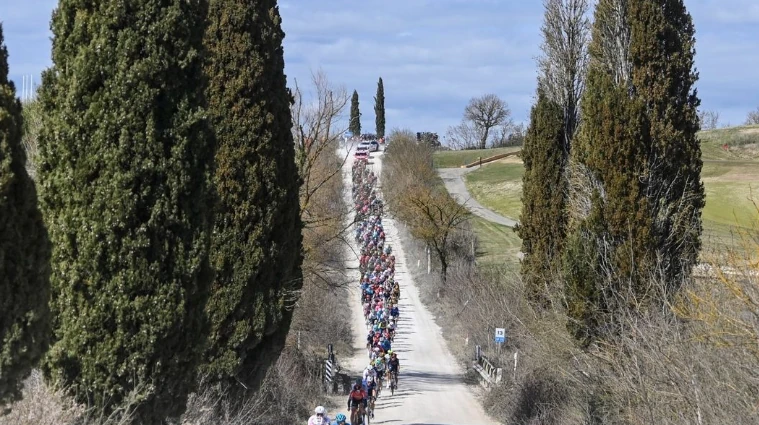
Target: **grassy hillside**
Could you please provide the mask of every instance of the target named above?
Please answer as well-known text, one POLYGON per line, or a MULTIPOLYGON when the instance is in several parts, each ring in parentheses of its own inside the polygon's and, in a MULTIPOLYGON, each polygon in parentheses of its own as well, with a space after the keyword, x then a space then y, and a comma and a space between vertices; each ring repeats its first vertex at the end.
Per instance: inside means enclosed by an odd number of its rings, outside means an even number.
POLYGON ((472 196, 485 206, 507 217, 518 220, 521 210, 522 175, 524 174, 524 166, 518 158, 504 160, 500 160, 484 165, 479 169, 464 175, 467 187, 472 196))
POLYGON ((733 127, 699 132, 702 149, 702 157, 706 160, 751 161, 759 161, 759 126, 745 126, 741 127, 733 127))
POLYGON ((509 266, 518 271, 518 254, 521 248, 521 241, 515 231, 511 228, 494 223, 476 216, 473 216, 470 221, 474 230, 477 235, 479 243, 478 249, 476 253, 477 261, 480 266, 509 266))
MULTIPOLYGON (((705 246, 714 250, 733 245, 732 236, 736 229, 754 228, 757 224, 757 209, 753 201, 759 202, 759 125, 712 130, 698 133, 701 140, 704 164, 702 175, 707 197, 703 217, 705 246)), ((466 185, 472 196, 485 206, 505 216, 519 220, 521 209, 521 181, 524 169, 518 158, 508 158, 487 164, 465 175, 466 185)), ((518 245, 516 235, 507 228, 506 232, 483 220, 475 223, 475 229, 482 242, 482 249, 494 254, 482 253, 483 261, 501 261, 506 250, 518 245)), ((515 150, 513 148, 483 150, 439 152, 435 154, 435 167, 453 167, 472 162, 479 157, 483 158, 515 150)))

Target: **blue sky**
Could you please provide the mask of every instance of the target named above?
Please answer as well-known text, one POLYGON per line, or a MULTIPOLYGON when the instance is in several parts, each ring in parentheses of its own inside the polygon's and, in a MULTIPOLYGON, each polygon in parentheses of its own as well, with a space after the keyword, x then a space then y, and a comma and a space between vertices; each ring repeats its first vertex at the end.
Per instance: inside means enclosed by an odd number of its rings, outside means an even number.
MULTIPOLYGON (((285 0, 279 2, 285 33, 286 72, 290 83, 296 77, 301 85, 309 80, 311 72, 321 68, 333 83, 359 92, 363 129, 374 131, 373 99, 378 76, 384 79, 388 128, 408 128, 414 131, 435 131, 443 135, 448 126, 457 124, 469 98, 494 92, 508 102, 516 122, 527 122, 535 88, 536 73, 535 58, 539 53, 542 0, 285 0)), ((697 84, 703 109, 719 111, 722 124, 742 124, 748 112, 759 105, 759 0, 685 0, 694 20, 697 33, 697 67, 701 77, 697 84)), ((0 15, 10 56, 10 76, 20 85, 22 74, 33 74, 38 82, 40 72, 50 65, 49 19, 57 0, 0 0, 0 15)))

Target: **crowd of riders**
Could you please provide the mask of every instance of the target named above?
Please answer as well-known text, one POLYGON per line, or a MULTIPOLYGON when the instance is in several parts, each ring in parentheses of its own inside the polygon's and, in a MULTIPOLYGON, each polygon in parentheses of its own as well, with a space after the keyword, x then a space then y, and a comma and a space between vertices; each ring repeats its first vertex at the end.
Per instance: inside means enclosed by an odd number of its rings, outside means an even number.
POLYGON ((379 196, 376 176, 367 165, 367 161, 355 161, 352 170, 353 190, 352 194, 356 217, 356 224, 354 236, 359 249, 360 295, 367 332, 366 343, 368 363, 362 373, 361 379, 355 383, 348 398, 348 405, 354 425, 360 425, 365 417, 367 422, 374 418, 374 403, 384 387, 394 392, 397 385, 397 376, 400 366, 397 354, 393 352, 392 346, 400 313, 398 306, 400 294, 400 285, 395 279, 395 257, 392 252, 392 247, 387 243, 382 220, 383 210, 383 202, 379 196))
MULTIPOLYGON (((400 313, 398 303, 400 296, 400 284, 395 279, 395 258, 390 245, 385 243, 386 238, 382 221, 383 209, 383 202, 378 193, 376 176, 364 160, 356 160, 352 168, 352 198, 356 216, 354 237, 360 252, 359 264, 360 276, 358 283, 367 332, 366 344, 368 363, 361 376, 353 385, 349 394, 347 405, 352 425, 368 425, 374 415, 374 403, 382 391, 383 386, 393 394, 398 384, 398 375, 400 364, 397 354, 392 349, 400 313)), ((324 407, 320 406, 315 409, 315 413, 309 420, 308 425, 331 424, 324 407)), ((338 413, 333 423, 337 425, 348 425, 346 414, 338 413)))

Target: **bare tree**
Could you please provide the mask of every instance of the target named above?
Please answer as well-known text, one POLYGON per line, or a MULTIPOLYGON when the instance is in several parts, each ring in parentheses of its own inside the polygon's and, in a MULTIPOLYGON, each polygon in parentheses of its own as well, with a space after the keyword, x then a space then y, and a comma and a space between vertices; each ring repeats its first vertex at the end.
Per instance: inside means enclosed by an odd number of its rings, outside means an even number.
POLYGON ((449 127, 446 134, 447 145, 454 149, 473 149, 477 147, 481 138, 475 126, 463 119, 459 125, 449 127))
POLYGON ((472 123, 472 125, 479 137, 479 149, 486 149, 491 129, 503 125, 510 123, 510 116, 511 112, 506 103, 495 94, 487 94, 480 97, 472 98, 465 109, 464 119, 472 123))
POLYGON ((719 120, 720 116, 719 112, 711 110, 703 110, 698 112, 699 123, 702 130, 709 130, 716 129, 719 124, 719 120))
POLYGON ((598 49, 597 56, 601 60, 601 65, 609 71, 616 83, 631 88, 632 84, 632 63, 630 57, 631 30, 627 16, 629 0, 599 0, 596 7, 595 18, 597 22, 604 22, 608 24, 595 30, 592 43, 589 49, 598 49))
POLYGON ((745 125, 759 125, 759 106, 757 109, 748 113, 745 125))
POLYGON ((27 171, 32 178, 36 180, 36 173, 38 162, 38 138, 42 128, 42 111, 40 102, 35 99, 24 103, 22 112, 23 116, 23 132, 22 141, 26 154, 27 159, 26 164, 27 171))
POLYGON ((444 283, 446 281, 449 263, 449 256, 451 252, 450 243, 452 235, 462 224, 468 220, 471 214, 464 206, 456 202, 445 189, 416 184, 407 188, 401 196, 399 215, 409 226, 412 235, 426 243, 428 247, 434 251, 441 265, 441 275, 444 283))
POLYGON ((539 83, 547 96, 562 107, 564 114, 565 136, 565 151, 567 155, 580 118, 579 104, 584 88, 584 82, 589 58, 588 49, 591 25, 587 15, 589 7, 589 0, 544 0, 545 14, 541 30, 543 38, 541 55, 537 61, 540 70, 539 83))
POLYGON ((334 284, 335 260, 338 256, 323 247, 335 240, 348 243, 345 238, 347 216, 351 211, 343 205, 338 206, 336 201, 342 198, 342 169, 349 156, 348 150, 338 156, 338 149, 345 129, 345 112, 350 98, 345 88, 332 86, 323 71, 318 71, 312 75, 313 92, 305 93, 296 80, 293 92, 294 101, 291 107, 294 141, 296 149, 296 160, 302 182, 300 188, 301 219, 304 225, 303 235, 304 259, 303 267, 305 279, 313 277, 330 285, 334 284))
POLYGON ((328 80, 324 72, 320 70, 312 75, 313 87, 315 91, 310 98, 304 93, 296 80, 293 92, 294 101, 291 108, 294 141, 296 145, 296 161, 303 181, 301 187, 301 207, 303 211, 303 219, 306 226, 317 223, 312 222, 311 202, 315 194, 331 179, 339 176, 342 166, 348 156, 346 153, 341 164, 336 164, 325 174, 316 172, 317 165, 326 157, 332 155, 336 151, 345 128, 339 124, 349 100, 349 95, 344 87, 333 87, 328 80))
POLYGON ((410 132, 394 130, 390 136, 392 149, 388 150, 383 169, 384 185, 394 190, 383 193, 394 215, 407 225, 410 232, 415 238, 424 242, 435 254, 440 262, 442 279, 446 279, 452 253, 451 242, 453 235, 470 216, 469 210, 457 203, 439 183, 438 177, 432 167, 432 149, 426 144, 417 143, 410 132))

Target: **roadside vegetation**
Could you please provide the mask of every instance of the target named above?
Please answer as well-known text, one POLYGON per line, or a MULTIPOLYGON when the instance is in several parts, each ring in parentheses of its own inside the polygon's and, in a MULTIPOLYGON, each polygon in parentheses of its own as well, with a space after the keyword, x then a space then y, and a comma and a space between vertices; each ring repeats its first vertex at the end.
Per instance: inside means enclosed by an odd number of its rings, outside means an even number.
MULTIPOLYGON (((2 237, 7 264, 3 266, 2 301, 0 383, 0 425, 129 425, 133 424, 240 425, 269 422, 294 423, 304 421, 318 404, 329 406, 322 379, 327 344, 333 344, 338 358, 352 355, 349 313, 342 307, 347 283, 342 264, 346 213, 341 170, 346 158, 337 154, 348 96, 319 72, 305 87, 291 87, 295 102, 290 104, 284 80, 280 21, 272 0, 249 5, 230 0, 210 1, 216 17, 241 7, 247 12, 232 26, 204 34, 205 10, 188 3, 165 15, 137 14, 123 17, 125 26, 169 25, 176 31, 161 35, 162 42, 178 44, 171 58, 152 52, 163 70, 109 62, 117 54, 89 55, 74 66, 62 44, 82 42, 64 29, 61 16, 89 7, 62 0, 53 25, 54 40, 53 69, 47 72, 37 99, 21 105, 7 76, 7 56, 0 32, 0 137, 7 160, 2 172, 7 228, 14 231, 2 237), (92 65, 103 71, 96 78, 110 81, 107 90, 97 83, 78 87, 72 80, 89 76, 92 65), (246 77, 230 82, 227 68, 238 59, 248 63, 246 77), (59 100, 69 95, 107 99, 108 109, 96 101, 76 105, 59 100), (236 60, 228 53, 232 37, 249 41, 236 60), (195 54, 203 42, 212 53, 204 68, 195 54), (133 92, 123 86, 128 80, 142 88, 133 92), (166 98, 176 109, 165 108, 166 98)), ((95 14, 86 13, 87 31, 113 31, 95 14)), ((130 37, 134 32, 121 31, 113 37, 130 37)), ((159 7, 147 0, 138 7, 159 7)))
MULTIPOLYGON (((520 251, 526 255, 515 271, 507 262, 481 264, 483 247, 496 262, 512 247, 493 244, 494 229, 471 217, 451 241, 446 280, 426 271, 426 243, 412 234, 401 241, 424 299, 440 321, 450 348, 467 364, 472 359, 475 343, 503 370, 503 382, 485 391, 484 402, 490 414, 505 424, 689 424, 758 422, 756 401, 759 376, 755 370, 759 264, 750 256, 759 253, 759 210, 746 195, 756 175, 747 129, 714 130, 698 134, 698 99, 693 93, 693 28, 682 2, 669 2, 667 8, 652 0, 629 5, 615 0, 599 0, 592 25, 587 21, 589 2, 581 0, 547 0, 540 87, 521 157, 525 166, 495 161, 467 175, 470 190, 506 216, 520 197, 520 251), (719 250, 706 249, 713 223, 741 224, 731 228, 733 241, 719 250), (520 182, 525 189, 505 202, 486 193, 503 194, 503 182, 520 182), (495 327, 507 328, 507 342, 497 351, 492 341, 495 327), (660 163, 660 150, 675 146, 684 154, 660 163), (667 35, 673 43, 653 44, 650 39, 667 35), (588 116, 572 115, 581 102, 588 116), (680 110, 674 116, 663 112, 674 105, 680 110), (566 95, 573 82, 579 84, 573 96, 566 95), (601 149, 616 151, 614 159, 603 155, 601 149), (565 184, 566 190, 550 190, 565 184)), ((435 167, 469 161, 471 152, 436 152, 435 167)), ((425 151, 403 151, 404 163, 430 164, 430 159, 409 159, 409 154, 426 155, 425 151)), ((400 151, 388 151, 385 161, 390 172, 400 151)))

